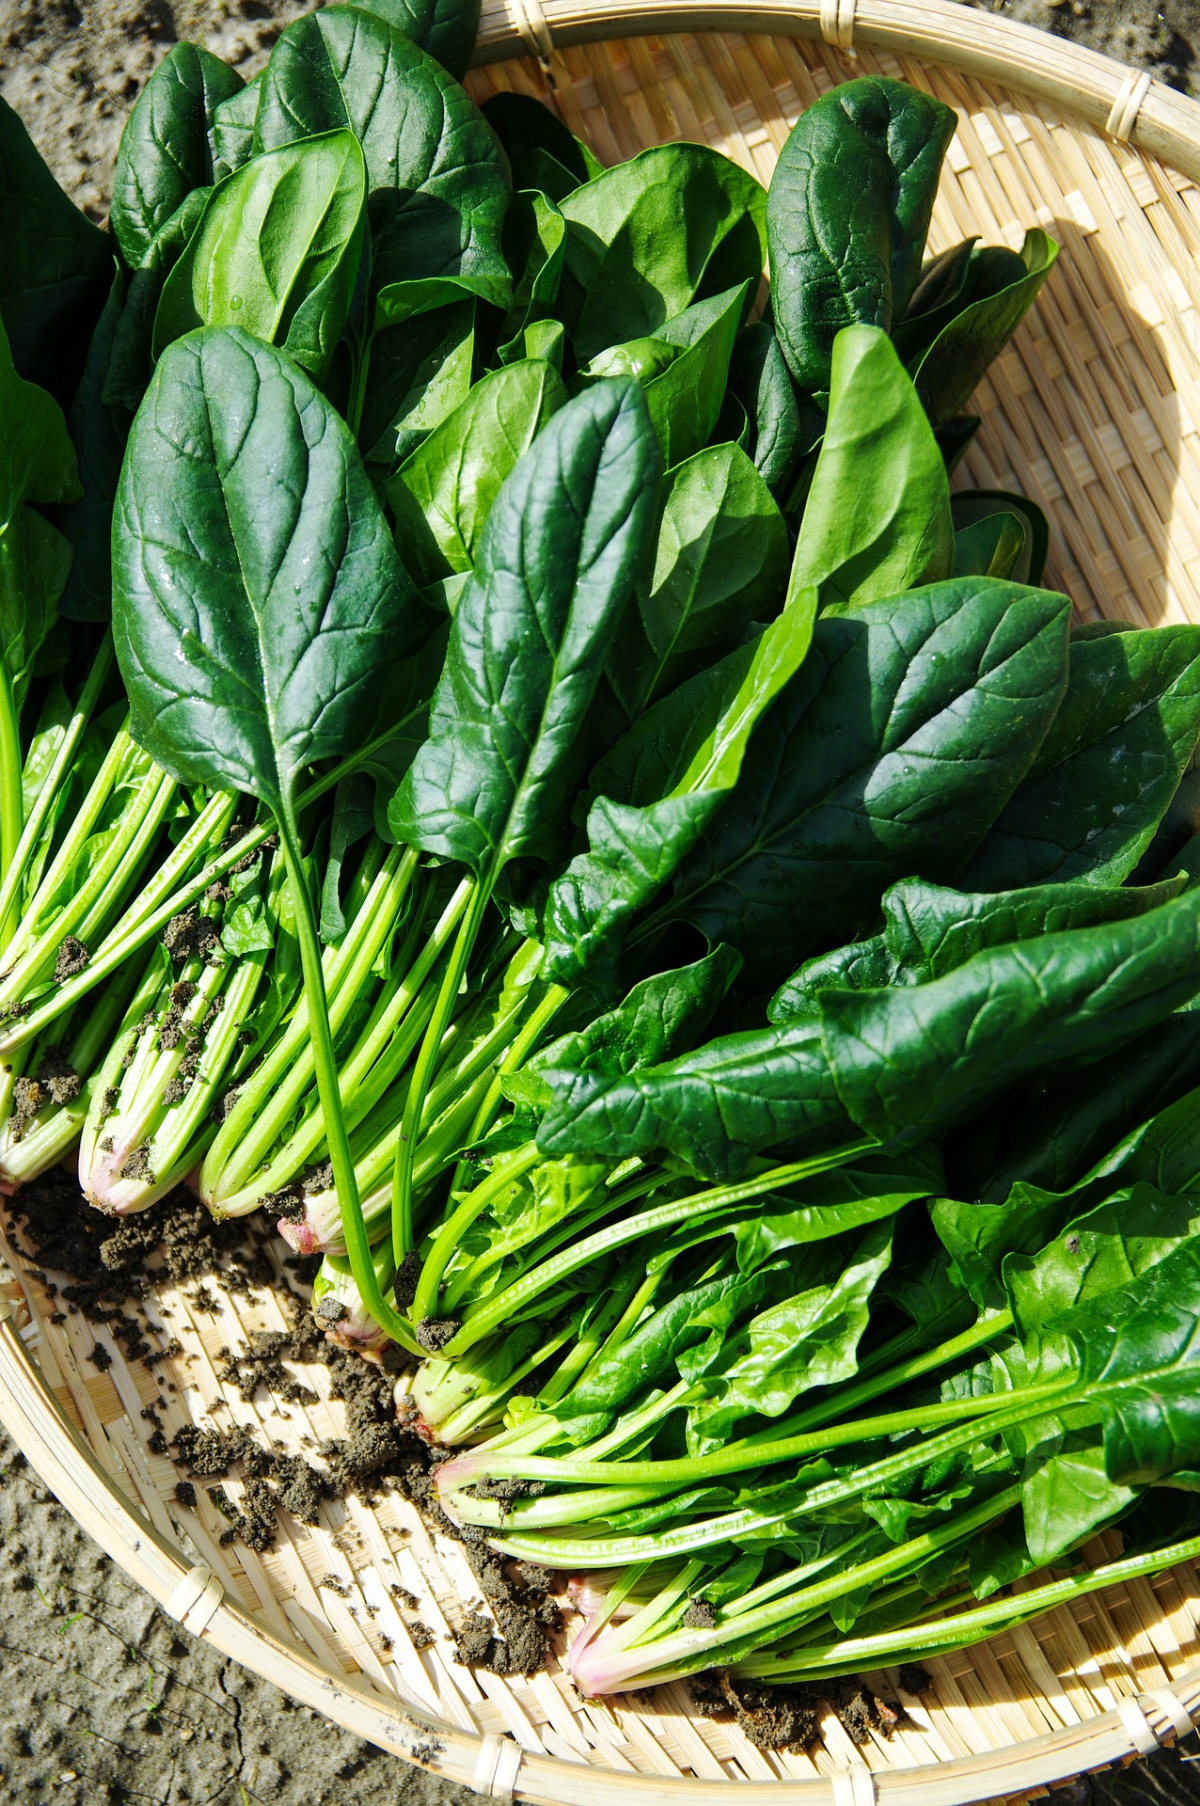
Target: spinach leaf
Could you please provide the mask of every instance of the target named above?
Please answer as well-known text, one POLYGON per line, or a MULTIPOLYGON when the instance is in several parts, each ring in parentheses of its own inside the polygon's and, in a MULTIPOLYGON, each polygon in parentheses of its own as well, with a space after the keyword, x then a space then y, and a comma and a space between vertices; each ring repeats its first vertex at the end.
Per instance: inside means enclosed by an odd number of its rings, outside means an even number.
POLYGON ((700 1455, 725 1444, 739 1420, 753 1414, 773 1418, 781 1416, 803 1391, 849 1378, 856 1372, 858 1344, 868 1324, 870 1298, 892 1255, 892 1223, 882 1221, 867 1228, 834 1276, 768 1308, 725 1341, 719 1362, 704 1374, 705 1400, 689 1409, 688 1451, 700 1455))
POLYGON ((432 309, 399 326, 385 328, 373 336, 369 382, 366 386, 358 437, 368 464, 379 465, 390 475, 469 395, 475 343, 475 310, 473 302, 432 309))
POLYGON ((641 932, 646 935, 680 919, 742 951, 752 984, 776 984, 785 964, 870 924, 886 886, 914 868, 940 882, 954 877, 1028 769, 1063 696, 1068 605, 1063 597, 983 578, 948 580, 856 611, 820 617, 805 665, 757 726, 737 791, 678 870, 672 892, 641 932))
POLYGON ((118 270, 89 347, 82 376, 67 419, 77 458, 81 497, 58 508, 52 518, 72 548, 71 571, 58 606, 61 616, 78 621, 107 621, 111 612, 111 533, 112 511, 129 425, 128 411, 105 404, 103 393, 118 322, 124 302, 125 283, 118 270))
POLYGON ((1009 1085, 1047 1068, 1085 1065, 1163 1019, 1200 989, 1196 952, 1200 942, 1200 894, 1190 892, 1145 915, 981 952, 946 976, 918 986, 854 993, 824 992, 821 1001, 822 1035, 841 1099, 855 1122, 882 1141, 919 1130, 924 1137, 961 1120, 1009 1085))
POLYGON ((779 500, 787 488, 802 452, 808 449, 804 442, 800 413, 788 368, 773 327, 765 321, 745 327, 735 342, 730 368, 728 393, 739 399, 747 416, 750 438, 746 449, 773 495, 779 500))
POLYGON ((136 412, 153 372, 152 353, 154 322, 164 282, 187 245, 203 213, 210 191, 206 189, 194 189, 155 236, 143 266, 132 273, 126 287, 125 304, 115 324, 108 368, 101 391, 101 399, 105 406, 119 409, 130 415, 136 412))
POLYGON ((64 194, 34 146, 17 114, 0 98, 0 319, 8 338, 12 361, 21 376, 48 389, 64 406, 73 394, 90 336, 111 286, 112 264, 111 241, 64 194))
POLYGON ((540 189, 556 202, 573 190, 603 173, 603 167, 586 144, 574 137, 549 108, 531 96, 515 92, 493 93, 481 106, 482 115, 497 134, 509 158, 515 189, 540 189), (540 178, 552 163, 567 178, 568 186, 551 191, 540 178))
POLYGON ((974 256, 979 237, 975 235, 926 260, 918 282, 901 319, 893 323, 891 335, 898 354, 906 364, 919 357, 941 330, 966 304, 969 299, 974 256))
POLYGON ((255 153, 254 131, 255 121, 265 70, 261 70, 250 82, 216 106, 212 113, 211 130, 213 160, 212 181, 218 181, 240 167, 255 153))
POLYGON ((848 328, 833 340, 828 422, 804 511, 793 568, 793 584, 818 588, 822 604, 857 606, 950 576, 954 549, 948 485, 942 457, 911 383, 885 334, 867 325, 848 328))
POLYGON ((994 513, 955 532, 952 573, 957 576, 980 574, 1026 581, 1019 568, 1026 562, 1027 535, 1023 521, 1013 513, 994 513))
POLYGON ((555 982, 572 985, 589 973, 600 987, 615 984, 617 960, 632 917, 665 888, 737 783, 754 728, 809 653, 816 610, 815 590, 791 590, 781 615, 752 642, 670 694, 642 716, 627 739, 597 769, 598 788, 607 789, 610 774, 621 802, 601 793, 588 813, 589 851, 576 857, 550 891, 543 922, 544 973, 555 982), (623 763, 637 775, 619 774, 623 763))
POLYGON ((515 192, 505 219, 503 237, 504 253, 513 277, 513 301, 501 328, 500 359, 506 363, 523 355, 524 334, 532 326, 546 320, 556 299, 565 259, 566 224, 557 207, 542 192, 515 192))
POLYGON ((767 1011, 772 1021, 783 1022, 801 1015, 818 1020, 820 992, 825 989, 860 989, 899 984, 915 984, 946 975, 982 949, 1147 913, 1179 894, 1174 882, 1142 888, 1110 888, 1081 884, 1045 885, 1003 893, 964 893, 920 880, 903 880, 884 893, 881 906, 886 925, 882 934, 807 960, 777 992, 767 1011))
POLYGON ((734 445, 708 447, 667 473, 653 574, 637 596, 637 628, 631 619, 608 669, 609 680, 629 720, 635 720, 650 703, 692 675, 698 665, 737 642, 747 620, 765 621, 777 613, 786 585, 788 546, 785 523, 764 482, 747 457, 734 445))
POLYGON ((297 782, 307 765, 349 752, 374 716, 390 670, 410 639, 419 606, 399 564, 384 517, 345 425, 304 374, 281 353, 237 329, 215 327, 168 346, 131 433, 114 522, 114 630, 137 733, 156 761, 186 782, 235 786, 258 797, 278 815, 291 810, 297 782))
MULTIPOLYGON (((636 985, 618 1008, 599 1015, 583 1029, 566 1035, 535 1055, 519 1078, 538 1075, 543 1069, 576 1068, 616 1077, 667 1060, 700 1038, 738 972, 740 957, 729 949, 717 948, 699 962, 652 976, 636 985)), ((521 1101, 549 1103, 551 1089, 535 1077, 537 1098, 524 1086, 521 1101)))
POLYGON ((1022 496, 998 490, 958 490, 950 498, 952 520, 956 535, 967 533, 999 517, 1014 516, 1025 528, 1024 547, 1010 574, 1017 581, 1036 585, 1041 582, 1048 554, 1049 530, 1045 515, 1037 505, 1022 496))
POLYGON ((394 27, 417 44, 456 78, 460 80, 469 65, 479 29, 480 0, 355 0, 355 4, 394 27))
POLYGON ((507 273, 501 247, 501 231, 510 189, 501 147, 464 92, 435 61, 394 27, 351 6, 330 6, 294 21, 277 40, 265 73, 255 123, 256 149, 269 150, 348 126, 362 145, 368 179, 374 286, 422 277, 459 276, 506 285, 507 273))
POLYGON ((172 46, 141 92, 123 130, 115 167, 110 220, 122 257, 130 270, 142 268, 156 234, 194 189, 209 186, 214 180, 213 120, 217 107, 242 91, 242 79, 220 59, 198 46, 183 41, 172 46))
POLYGON ((765 254, 765 195, 756 181, 719 153, 695 144, 671 144, 653 148, 587 182, 559 202, 567 224, 566 263, 560 297, 560 315, 582 363, 606 348, 651 335, 694 303, 760 277, 765 254))
POLYGON ((640 390, 629 381, 597 385, 560 410, 515 467, 492 507, 479 542, 474 569, 455 614, 444 672, 433 703, 429 735, 393 802, 390 819, 397 837, 492 878, 511 857, 553 856, 560 842, 581 753, 579 731, 653 530, 659 472, 657 447, 640 390))
MULTIPOLYGON (((0 658, 3 662, 0 689, 0 741, 3 785, 14 785, 19 799, 22 762, 16 724, 39 650, 52 624, 70 564, 70 548, 59 532, 30 505, 74 501, 81 496, 74 450, 61 409, 46 391, 20 377, 14 366, 4 328, 0 323, 0 534, 0 658)), ((11 820, 4 821, 3 854, 12 856, 11 820)), ((14 821, 19 835, 20 814, 14 821)))
POLYGON ((212 189, 194 233, 166 279, 155 317, 153 351, 156 359, 168 343, 199 326, 235 325, 266 342, 279 344, 319 382, 327 375, 347 317, 362 254, 365 228, 366 170, 354 134, 341 129, 257 156, 212 189))
POLYGON ((1072 1186, 1123 1138, 1200 1083, 1200 1012, 1189 1007, 1168 1017, 1151 1031, 1124 1045, 1117 1053, 1078 1072, 1031 1079, 983 1123, 975 1125, 956 1154, 957 1189, 985 1198, 1002 1197, 1019 1178, 1056 1190, 1072 1186))
POLYGON ((656 344, 677 348, 665 367, 645 384, 647 405, 659 439, 667 469, 693 457, 708 441, 718 421, 733 346, 747 294, 744 285, 698 303, 656 329, 656 344))
POLYGON ((1162 1259, 1200 1229, 1200 1205, 1195 1198, 1166 1196, 1150 1185, 1140 1183, 1118 1193, 1098 1207, 1072 1220, 1035 1255, 1009 1254, 1003 1263, 1003 1277, 1018 1334, 1025 1338, 1086 1303, 1124 1286, 1162 1259))
POLYGON ((748 1273, 786 1248, 825 1240, 898 1214, 904 1207, 940 1189, 942 1180, 934 1162, 924 1171, 920 1160, 906 1155, 895 1161, 882 1157, 844 1165, 799 1183, 792 1198, 768 1196, 734 1228, 739 1268, 748 1273))
POLYGON ((770 1147, 812 1148, 845 1139, 853 1130, 837 1096, 818 1030, 811 1025, 790 1025, 724 1036, 676 1059, 621 1075, 565 1067, 543 1069, 541 1075, 554 1095, 537 1132, 538 1145, 545 1153, 600 1153, 612 1160, 669 1152, 705 1178, 732 1179, 752 1170, 754 1154, 770 1147))
POLYGON ((782 348, 798 385, 813 395, 829 390, 832 343, 841 329, 858 321, 887 331, 902 318, 916 288, 942 159, 956 125, 954 110, 901 82, 872 77, 845 83, 822 96, 801 115, 782 152, 771 183, 767 213, 773 313, 782 348))
POLYGON ((1120 632, 1071 644, 1069 683, 1062 707, 1025 781, 1000 816, 963 875, 964 885, 982 890, 1080 877, 1092 883, 1118 884, 1132 872, 1167 807, 1200 737, 1200 627, 1173 626, 1144 631, 1120 632))
POLYGON ((935 1199, 930 1208, 931 1221, 962 1285, 981 1311, 1003 1309, 1007 1301, 1002 1278, 1003 1263, 1007 1256, 1036 1253, 1079 1209, 1069 1196, 1021 1181, 1015 1184, 1003 1202, 966 1202, 948 1196, 935 1199))
POLYGON ((526 360, 487 374, 410 455, 386 486, 387 499, 397 522, 397 540, 406 564, 419 584, 428 585, 452 573, 469 571, 475 561, 479 538, 502 485, 550 417, 564 404, 567 395, 555 370, 545 362, 526 360))
POLYGON ((947 321, 916 363, 914 373, 919 394, 934 427, 941 427, 960 411, 991 363, 1007 343, 1052 269, 1059 247, 1040 227, 1027 231, 1020 255, 996 246, 972 251, 968 283, 969 301, 947 321))

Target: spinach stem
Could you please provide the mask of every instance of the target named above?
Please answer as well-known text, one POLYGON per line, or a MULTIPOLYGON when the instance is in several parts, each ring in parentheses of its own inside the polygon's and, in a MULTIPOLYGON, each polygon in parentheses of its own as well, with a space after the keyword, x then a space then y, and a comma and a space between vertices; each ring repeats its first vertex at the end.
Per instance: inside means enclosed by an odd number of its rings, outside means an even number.
POLYGON ((6 667, 0 673, 0 868, 6 873, 12 866, 21 837, 23 822, 22 778, 23 768, 17 714, 10 676, 6 667))
POLYGON ((490 886, 477 878, 469 881, 472 890, 423 1038, 408 1091, 397 1144, 393 1180, 392 1213, 393 1254, 398 1267, 413 1248, 412 1192, 413 1176, 422 1111, 441 1050, 442 1039, 451 1020, 467 965, 490 899, 490 886))
POLYGON ((341 1102, 338 1072, 334 1054, 317 926, 294 818, 286 803, 276 817, 285 857, 300 954, 319 1099, 321 1103, 347 1252, 352 1273, 368 1312, 382 1330, 414 1355, 420 1352, 405 1321, 387 1303, 380 1288, 367 1235, 341 1102))
POLYGON ((60 746, 22 831, 11 861, 3 865, 3 881, 0 885, 0 950, 8 946, 14 929, 13 913, 24 878, 39 837, 87 726, 112 663, 114 651, 110 629, 104 635, 60 746))

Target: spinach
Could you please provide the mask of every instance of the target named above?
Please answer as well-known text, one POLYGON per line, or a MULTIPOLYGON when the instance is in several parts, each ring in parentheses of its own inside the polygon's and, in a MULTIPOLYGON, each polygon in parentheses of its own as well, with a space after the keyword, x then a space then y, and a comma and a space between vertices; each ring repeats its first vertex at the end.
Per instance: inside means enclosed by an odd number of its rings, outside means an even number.
POLYGON ((597 385, 557 412, 503 486, 485 522, 471 578, 456 610, 444 672, 433 703, 429 736, 392 805, 392 825, 399 839, 460 863, 492 883, 506 861, 519 856, 552 856, 560 843, 579 753, 578 732, 599 676, 599 662, 618 630, 652 527, 659 458, 640 391, 628 381, 597 385))
POLYGON ((718 153, 699 145, 673 144, 650 149, 585 183, 559 202, 567 227, 565 267, 560 295, 560 315, 582 364, 610 346, 648 337, 697 301, 719 295, 744 282, 758 283, 765 253, 765 195, 755 180, 718 153))
POLYGON ((603 167, 586 144, 573 136, 548 107, 532 97, 518 92, 499 92, 489 97, 481 106, 482 115, 497 134, 509 158, 515 189, 539 189, 554 203, 601 174, 603 167))
POLYGON ((67 503, 80 497, 75 453, 63 414, 51 395, 16 372, 4 327, 0 324, 0 527, 0 860, 6 870, 14 855, 23 824, 22 765, 19 719, 38 653, 51 628, 70 565, 70 546, 33 504, 67 503))
POLYGON ((859 606, 951 575, 953 543, 949 493, 942 458, 914 390, 885 335, 872 326, 856 326, 837 335, 832 354, 828 422, 806 503, 796 549, 793 584, 818 588, 822 605, 859 606))
POLYGON ((92 336, 79 385, 67 420, 76 454, 81 497, 58 507, 52 518, 72 548, 71 570, 58 605, 61 616, 74 621, 106 621, 111 614, 111 516, 130 419, 126 409, 104 403, 103 392, 125 296, 124 279, 115 271, 109 297, 92 336))
POLYGON ((746 414, 749 442, 746 449, 773 495, 779 500, 786 490, 805 446, 800 412, 788 368, 773 327, 762 321, 744 328, 735 342, 730 368, 728 393, 740 401, 746 414))
POLYGON ((361 144, 367 170, 374 287, 424 277, 454 276, 502 284, 508 279, 501 248, 501 231, 509 194, 508 176, 500 146, 461 88, 430 57, 393 26, 357 8, 337 5, 297 19, 277 40, 264 76, 255 120, 255 149, 272 150, 343 127, 352 130, 361 144))
POLYGON ((361 9, 378 16, 416 43, 456 78, 461 78, 469 64, 478 32, 481 0, 354 0, 361 9))
POLYGON ((1200 736, 1200 629, 1183 626, 1117 633, 1072 643, 1069 683, 1062 707, 1028 774, 962 876, 966 885, 983 889, 1077 878, 1100 884, 1118 884, 1132 872, 1173 795, 1200 736))
POLYGON ((255 144, 254 137, 255 121, 265 70, 261 70, 252 80, 218 104, 213 110, 211 125, 213 160, 212 180, 220 180, 238 168, 254 154, 255 144))
POLYGON ((390 668, 411 633, 415 599, 404 578, 382 513, 346 426, 303 373, 284 354, 236 329, 213 327, 168 346, 131 432, 114 521, 114 632, 136 733, 160 764, 186 782, 243 788, 271 809, 283 841, 323 1112, 349 1254, 362 1295, 391 1334, 407 1334, 382 1298, 371 1261, 340 1102, 316 928, 296 823, 297 788, 305 767, 356 747, 363 718, 372 719, 390 668))
POLYGON ((920 279, 922 255, 942 160, 956 125, 954 110, 898 81, 866 77, 823 95, 801 115, 781 154, 771 183, 767 213, 773 313, 782 348, 798 386, 811 395, 829 390, 833 342, 842 328, 858 322, 888 331, 903 317, 920 279))
POLYGON ((1188 893, 1148 914, 980 952, 947 975, 919 986, 857 992, 827 992, 821 998, 821 1033, 841 1099, 856 1123, 883 1141, 954 1124, 1004 1088, 1038 1070, 1085 1065, 1163 1019, 1200 989, 1195 953, 1200 925, 1200 896, 1188 893))
POLYGON ((961 307, 939 330, 912 366, 919 394, 934 427, 942 427, 959 412, 1036 297, 1057 258, 1058 246, 1038 227, 1027 232, 1019 255, 997 246, 972 250, 961 307))
POLYGON ((759 724, 748 750, 736 799, 725 805, 675 875, 672 890, 642 933, 681 919, 742 951, 753 983, 777 983, 785 962, 834 943, 871 922, 883 891, 904 873, 919 868, 935 881, 955 878, 1029 768, 1063 697, 1068 606, 1062 597, 985 578, 952 579, 855 611, 818 618, 809 657, 759 724))
POLYGON ((502 485, 544 425, 567 399, 562 383, 552 366, 542 361, 523 360, 484 376, 409 456, 386 486, 387 499, 396 519, 401 554, 417 582, 423 587, 455 572, 468 573, 475 562, 479 538, 502 485))
POLYGON ((1039 584, 1044 573, 1048 550, 1049 530, 1044 514, 1036 504, 1021 496, 997 490, 958 490, 950 498, 951 514, 956 536, 971 533, 999 518, 1013 517, 1024 527, 1023 547, 1011 571, 1006 573, 1019 582, 1039 584))
POLYGON ((657 328, 653 340, 642 340, 639 346, 616 346, 593 361, 581 375, 588 380, 615 374, 634 374, 644 383, 648 409, 660 441, 665 465, 669 469, 696 455, 708 441, 718 421, 734 341, 746 299, 745 285, 699 302, 657 328), (649 358, 638 357, 643 347, 653 347, 649 358))
POLYGON ((632 619, 609 666, 609 680, 629 720, 635 720, 648 705, 689 677, 715 654, 735 644, 747 620, 764 621, 776 614, 786 581, 788 549, 785 524, 763 481, 748 458, 734 445, 708 446, 667 473, 653 571, 637 595, 637 632, 632 619))
POLYGON ((343 129, 256 156, 211 190, 193 235, 165 281, 154 322, 153 353, 157 360, 168 343, 199 326, 234 325, 270 343, 278 343, 318 381, 327 375, 348 314, 362 251, 365 226, 366 171, 356 137, 343 129))
POLYGON ((183 41, 172 46, 140 94, 122 133, 114 175, 110 222, 124 262, 131 271, 143 267, 156 235, 194 189, 210 186, 214 180, 214 117, 218 107, 243 91, 240 77, 218 58, 198 46, 183 41))
POLYGON ((64 406, 69 401, 83 363, 83 352, 110 289, 112 270, 111 241, 70 202, 39 155, 16 112, 0 98, 0 324, 4 326, 16 371, 25 379, 47 388, 64 406))
POLYGON ((372 341, 370 373, 357 435, 368 465, 379 465, 389 476, 467 398, 471 385, 475 339, 475 303, 464 301, 424 312, 400 326, 383 328, 372 341))

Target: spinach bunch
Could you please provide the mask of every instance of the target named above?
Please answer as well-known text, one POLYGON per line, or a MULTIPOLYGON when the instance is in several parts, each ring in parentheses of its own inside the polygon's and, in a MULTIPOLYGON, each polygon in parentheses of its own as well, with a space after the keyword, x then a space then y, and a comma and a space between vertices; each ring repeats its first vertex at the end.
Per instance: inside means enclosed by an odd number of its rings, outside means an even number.
POLYGON ((1099 1524, 1128 1525, 1131 1575, 1168 1559, 1151 1488, 1192 1483, 1187 1397, 1196 1311, 1192 1192, 1200 922, 1190 808, 1200 719, 1198 630, 1073 632, 1068 599, 1042 587, 1048 525, 1023 497, 949 489, 971 393, 1052 270, 1053 243, 925 250, 951 112, 899 82, 863 79, 827 94, 798 121, 769 189, 704 145, 664 144, 607 171, 542 105, 502 94, 477 111, 460 84, 478 18, 468 1, 373 0, 298 19, 249 85, 198 46, 176 45, 145 89, 123 135, 108 238, 60 196, 14 116, 0 111, 7 259, 0 314, 7 503, 0 518, 0 899, 3 1182, 13 1187, 77 1145, 84 1191, 107 1211, 144 1209, 191 1171, 216 1215, 271 1207, 293 1246, 324 1255, 313 1306, 345 1346, 421 1355, 412 1400, 445 1442, 487 1441, 439 1470, 445 1506, 514 1554, 623 1572, 574 1649, 577 1678, 592 1692, 724 1666, 789 1679, 954 1645, 1100 1581, 1085 1574, 993 1599, 1007 1580, 1070 1555, 1099 1524), (537 1481, 542 1492, 501 1504, 478 1480, 537 1481), (39 211, 52 227, 44 256, 17 228, 39 211))

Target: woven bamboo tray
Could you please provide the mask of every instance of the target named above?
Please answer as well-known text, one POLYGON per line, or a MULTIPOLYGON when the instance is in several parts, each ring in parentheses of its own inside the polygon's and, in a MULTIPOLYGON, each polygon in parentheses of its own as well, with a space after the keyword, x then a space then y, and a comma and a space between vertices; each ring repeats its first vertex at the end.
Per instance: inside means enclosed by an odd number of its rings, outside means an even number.
MULTIPOLYGON (((435 1538, 399 1494, 328 1504, 312 1529, 284 1516, 276 1549, 262 1556, 218 1540, 225 1521, 199 1486, 195 1510, 175 1503, 176 1469, 149 1446, 152 1403, 168 1436, 186 1423, 246 1427, 273 1448, 299 1452, 342 1428, 323 1367, 304 1373, 319 1402, 288 1406, 262 1392, 248 1404, 217 1378, 217 1351, 287 1323, 279 1290, 218 1296, 214 1315, 188 1289, 161 1289, 144 1307, 149 1342, 181 1351, 148 1364, 127 1361, 104 1324, 58 1310, 13 1228, 0 1241, 0 1419, 46 1484, 109 1554, 186 1628, 359 1736, 485 1794, 580 1806, 614 1806, 631 1798, 714 1804, 735 1780, 747 1805, 870 1806, 877 1800, 946 1806, 1027 1792, 1185 1734, 1200 1711, 1200 1583, 1191 1565, 1099 1594, 960 1655, 931 1662, 933 1690, 905 1701, 909 1721, 893 1736, 857 1748, 832 1714, 810 1754, 762 1754, 733 1726, 695 1718, 681 1686, 595 1704, 578 1699, 561 1667, 528 1680, 503 1680, 457 1663, 451 1631, 479 1601, 459 1546, 435 1538), (426 1649, 408 1631, 414 1617, 436 1633, 426 1649), (418 1597, 415 1613, 398 1610, 394 1587, 418 1597), (97 1342, 112 1356, 106 1371, 93 1362, 97 1342)), ((795 116, 829 85, 861 72, 902 77, 956 106, 960 119, 933 220, 934 250, 972 233, 1018 246, 1026 224, 1042 223, 1064 252, 1033 313, 976 398, 986 424, 965 462, 964 483, 1025 490, 1049 512, 1054 533, 1048 581, 1072 594, 1081 612, 1151 623, 1200 617, 1200 107, 1099 57, 984 12, 932 0, 761 0, 738 10, 714 0, 514 0, 487 0, 473 95, 510 87, 541 96, 608 161, 675 137, 712 143, 766 180, 795 116)), ((1096 1559, 1116 1554, 1118 1539, 1099 1537, 1096 1559)))

